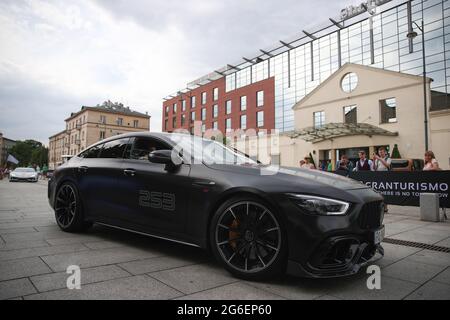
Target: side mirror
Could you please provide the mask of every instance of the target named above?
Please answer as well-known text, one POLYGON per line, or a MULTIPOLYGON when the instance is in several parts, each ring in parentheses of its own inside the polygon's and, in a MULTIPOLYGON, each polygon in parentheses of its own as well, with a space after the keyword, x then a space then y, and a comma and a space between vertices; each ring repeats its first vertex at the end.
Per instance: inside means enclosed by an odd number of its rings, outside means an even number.
POLYGON ((148 159, 150 162, 160 164, 172 164, 172 151, 170 150, 156 150, 158 151, 154 151, 149 154, 148 159))

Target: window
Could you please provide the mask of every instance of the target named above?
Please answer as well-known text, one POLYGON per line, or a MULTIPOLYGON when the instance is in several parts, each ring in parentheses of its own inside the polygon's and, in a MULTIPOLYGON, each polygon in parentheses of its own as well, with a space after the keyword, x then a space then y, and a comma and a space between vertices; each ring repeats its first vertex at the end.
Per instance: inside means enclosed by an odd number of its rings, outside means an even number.
POLYGON ((218 130, 218 123, 219 122, 215 121, 213 123, 212 129, 213 127, 213 130, 218 130))
POLYGON ((151 152, 159 150, 166 150, 170 149, 168 146, 156 139, 150 138, 143 138, 138 137, 135 140, 131 149, 131 153, 129 157, 134 160, 143 160, 148 161, 148 156, 151 152))
POLYGON ((226 101, 226 113, 227 115, 231 114, 232 110, 232 102, 233 101, 230 100, 226 101))
POLYGON ((257 107, 261 107, 264 106, 264 91, 261 91, 257 92, 257 107))
POLYGON ((173 117, 172 122, 172 128, 175 129, 177 125, 176 126, 177 120, 177 118, 175 117, 173 117))
POLYGON ((117 118, 117 125, 122 126, 123 124, 123 118, 117 118))
POLYGON ((240 99, 240 109, 241 111, 245 111, 247 108, 247 96, 242 96, 240 99))
POLYGON ((201 119, 202 121, 206 120, 206 108, 202 108, 201 113, 201 119))
POLYGON ((168 130, 169 122, 167 118, 165 121, 164 128, 166 131, 168 130))
POLYGON ((195 115, 195 111, 192 111, 191 114, 191 122, 194 122, 196 119, 195 115))
POLYGON ((320 128, 324 126, 325 122, 325 112, 323 111, 319 111, 321 112, 314 112, 313 119, 314 117, 314 128, 320 128))
POLYGON ((184 125, 186 121, 186 116, 184 113, 181 117, 181 126, 185 126, 184 125))
POLYGON ((261 111, 257 113, 257 126, 259 127, 263 127, 264 125, 264 111, 261 111))
POLYGON ((216 101, 218 100, 219 93, 219 89, 218 88, 214 88, 213 91, 213 100, 216 101))
POLYGON ((137 120, 133 120, 133 126, 134 128, 138 128, 139 124, 139 121, 137 120))
POLYGON ((165 116, 167 117, 169 114, 169 106, 166 106, 165 109, 165 116))
POLYGON ((206 125, 204 124, 203 123, 201 129, 203 134, 204 133, 206 132, 206 125))
POLYGON ((101 140, 105 139, 106 133, 105 131, 100 131, 100 140, 101 140))
POLYGON ((219 111, 218 109, 218 105, 214 105, 213 108, 213 118, 217 118, 218 116, 219 111))
POLYGON ((184 100, 182 100, 182 110, 183 112, 186 111, 186 101, 184 100))
POLYGON ((347 124, 357 124, 357 107, 354 105, 350 106, 348 106, 344 107, 344 123, 347 124))
POLYGON ((193 96, 190 98, 191 102, 191 108, 195 108, 196 106, 196 98, 197 97, 193 96))
POLYGON ((395 98, 391 98, 389 99, 381 100, 380 103, 380 108, 381 108, 380 113, 381 121, 379 121, 383 124, 391 123, 395 123, 397 122, 396 109, 397 106, 395 98))
POLYGON ((241 129, 244 129, 244 131, 247 127, 247 116, 245 115, 241 115, 240 119, 240 123, 241 129))
POLYGON ((356 88, 358 85, 358 76, 354 73, 347 73, 343 78, 341 82, 341 87, 344 92, 349 93, 353 92, 356 88))
POLYGON ((202 105, 205 105, 207 101, 207 93, 205 92, 204 91, 201 95, 201 101, 202 105))
POLYGON ((100 123, 102 124, 106 124, 106 116, 104 115, 100 115, 100 123))
POLYGON ((175 104, 177 103, 173 104, 173 112, 176 113, 177 113, 177 104, 175 104))
POLYGON ((110 159, 114 159, 123 158, 124 153, 130 139, 126 138, 127 139, 121 139, 112 141, 104 144, 104 145, 100 153, 99 158, 110 159))
POLYGON ((225 126, 227 131, 230 130, 231 130, 231 119, 229 118, 230 119, 226 119, 225 122, 225 126))
MULTIPOLYGON (((103 146, 104 145, 98 145, 93 147, 92 147, 80 154, 80 157, 85 158, 98 158, 100 152, 103 146)), ((70 150, 70 153, 73 154, 73 150, 70 150)))

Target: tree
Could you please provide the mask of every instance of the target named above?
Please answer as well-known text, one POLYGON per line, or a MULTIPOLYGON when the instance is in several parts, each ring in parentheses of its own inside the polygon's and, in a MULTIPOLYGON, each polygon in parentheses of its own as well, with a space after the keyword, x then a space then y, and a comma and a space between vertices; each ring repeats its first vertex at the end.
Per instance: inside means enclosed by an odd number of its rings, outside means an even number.
POLYGON ((399 151, 398 146, 399 145, 395 144, 392 152, 391 158, 394 159, 401 159, 401 156, 399 151))
POLYGON ((27 167, 33 165, 39 165, 41 168, 44 164, 48 164, 48 149, 39 142, 34 140, 27 140, 23 141, 17 141, 15 145, 8 152, 13 155, 19 162, 18 166, 27 167))

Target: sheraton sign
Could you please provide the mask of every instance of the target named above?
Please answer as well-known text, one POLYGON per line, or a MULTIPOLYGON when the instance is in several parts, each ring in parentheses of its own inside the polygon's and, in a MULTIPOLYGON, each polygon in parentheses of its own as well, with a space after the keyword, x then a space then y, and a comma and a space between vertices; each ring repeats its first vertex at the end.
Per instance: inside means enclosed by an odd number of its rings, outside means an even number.
POLYGON ((368 12, 372 15, 376 13, 376 9, 377 7, 382 5, 391 1, 392 0, 367 0, 358 5, 352 5, 342 10, 341 11, 340 17, 341 21, 347 20, 366 12, 368 12))
POLYGON ((349 177, 359 181, 370 187, 384 196, 386 203, 395 205, 408 206, 420 206, 420 194, 425 193, 436 193, 440 195, 440 202, 442 207, 450 208, 450 197, 449 193, 450 177, 450 171, 440 171, 436 172, 352 172, 349 177))

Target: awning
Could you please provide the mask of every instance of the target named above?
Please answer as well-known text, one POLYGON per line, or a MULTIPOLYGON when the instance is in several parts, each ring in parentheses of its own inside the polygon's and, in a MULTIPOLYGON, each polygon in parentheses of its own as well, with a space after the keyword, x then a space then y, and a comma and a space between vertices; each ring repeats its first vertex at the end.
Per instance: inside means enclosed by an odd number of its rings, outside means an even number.
POLYGON ((375 135, 384 136, 398 136, 398 132, 391 132, 381 128, 369 124, 363 123, 354 124, 336 123, 331 123, 321 126, 320 128, 312 127, 294 131, 288 135, 292 138, 301 138, 307 142, 316 143, 341 137, 361 135, 365 135, 370 137, 375 135))

